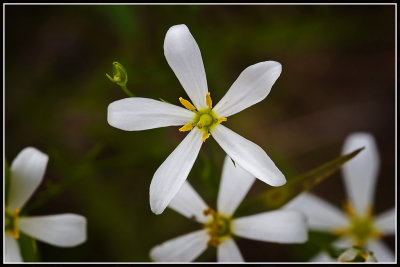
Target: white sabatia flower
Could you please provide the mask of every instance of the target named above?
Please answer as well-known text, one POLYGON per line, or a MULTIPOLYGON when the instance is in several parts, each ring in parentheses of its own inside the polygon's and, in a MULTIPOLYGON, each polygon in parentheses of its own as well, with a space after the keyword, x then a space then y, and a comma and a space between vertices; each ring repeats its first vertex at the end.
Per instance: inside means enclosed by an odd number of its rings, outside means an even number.
POLYGON ((235 166, 228 155, 224 162, 220 187, 217 202, 217 210, 215 211, 208 206, 186 180, 178 193, 168 206, 186 217, 195 220, 203 225, 203 229, 175 238, 153 248, 150 253, 150 257, 155 261, 178 262, 186 262, 195 260, 209 245, 217 246, 217 259, 221 262, 239 262, 244 260, 236 244, 233 239, 233 235, 254 240, 282 243, 302 243, 307 241, 307 229, 305 216, 299 212, 295 211, 277 210, 239 218, 231 218, 235 211, 255 180, 254 176, 237 165, 235 166))
MULTIPOLYGON (((374 256, 378 262, 394 262, 394 256, 392 252, 380 239, 385 235, 393 235, 395 232, 395 208, 389 210, 377 216, 373 216, 373 210, 374 194, 379 166, 379 157, 376 145, 373 137, 367 133, 353 133, 346 140, 343 149, 343 155, 365 146, 365 149, 343 166, 342 170, 344 182, 349 200, 346 204, 343 212, 325 201, 309 193, 302 194, 283 207, 286 209, 302 211, 308 218, 309 225, 311 229, 331 232, 340 236, 340 237, 333 245, 338 248, 348 248, 354 245, 361 247, 368 251, 372 251, 374 256)), ((315 261, 333 261, 326 252, 322 252, 313 259, 315 261)))
POLYGON ((162 164, 155 173, 150 186, 150 203, 152 211, 157 214, 162 213, 185 181, 196 159, 203 142, 211 135, 232 159, 257 178, 273 186, 280 186, 286 183, 285 177, 262 148, 220 124, 228 119, 227 117, 235 114, 263 100, 268 94, 281 72, 281 64, 273 61, 267 61, 255 64, 245 69, 217 105, 213 109, 211 97, 208 90, 205 72, 200 51, 198 46, 186 25, 175 25, 168 30, 164 43, 164 52, 167 60, 193 104, 183 98, 179 98, 180 102, 186 109, 167 103, 150 99, 137 97, 124 99, 113 102, 108 107, 108 122, 111 126, 128 131, 135 131, 168 126, 182 126, 178 131, 191 131, 162 164))
POLYGON ((19 262, 23 261, 21 255, 17 239, 19 238, 19 231, 20 231, 36 239, 55 246, 64 247, 70 247, 78 245, 82 243, 86 240, 86 218, 82 216, 74 214, 64 214, 44 216, 31 216, 27 217, 19 216, 20 211, 37 188, 43 179, 49 156, 32 147, 27 147, 20 152, 11 164, 8 198, 8 202, 5 208, 5 262, 19 262))

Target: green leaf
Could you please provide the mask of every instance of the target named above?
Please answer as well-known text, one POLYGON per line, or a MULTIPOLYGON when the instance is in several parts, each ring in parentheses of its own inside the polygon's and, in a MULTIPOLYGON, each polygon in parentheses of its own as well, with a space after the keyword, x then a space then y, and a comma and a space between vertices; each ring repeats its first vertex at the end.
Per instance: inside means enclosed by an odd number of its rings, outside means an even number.
POLYGON ((20 232, 20 236, 18 240, 22 256, 24 262, 38 262, 39 260, 37 245, 36 240, 31 237, 20 232))
POLYGON ((290 180, 283 186, 270 189, 247 202, 246 207, 251 205, 258 206, 263 206, 263 210, 266 206, 269 209, 275 209, 279 208, 301 193, 311 190, 315 186, 330 176, 339 169, 347 162, 358 154, 364 147, 352 152, 341 156, 319 166, 290 180))

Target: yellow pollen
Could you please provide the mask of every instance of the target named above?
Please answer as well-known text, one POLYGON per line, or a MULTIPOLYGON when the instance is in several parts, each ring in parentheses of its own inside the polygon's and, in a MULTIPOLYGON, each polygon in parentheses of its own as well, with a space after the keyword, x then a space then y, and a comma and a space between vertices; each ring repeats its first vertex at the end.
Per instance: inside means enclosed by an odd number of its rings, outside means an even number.
POLYGON ((212 101, 210 96, 210 92, 207 92, 206 97, 206 103, 209 108, 212 108, 212 101))
POLYGON ((196 110, 196 108, 190 101, 186 100, 181 97, 180 96, 179 100, 184 107, 189 110, 192 111, 196 110))
POLYGON ((227 118, 223 117, 218 118, 218 121, 216 123, 216 125, 218 125, 223 122, 227 121, 227 118))
POLYGON ((179 129, 180 132, 183 132, 192 130, 193 126, 192 123, 188 123, 186 124, 179 129))
POLYGON ((203 133, 202 138, 203 142, 207 141, 205 140, 209 138, 210 134, 211 133, 203 133))

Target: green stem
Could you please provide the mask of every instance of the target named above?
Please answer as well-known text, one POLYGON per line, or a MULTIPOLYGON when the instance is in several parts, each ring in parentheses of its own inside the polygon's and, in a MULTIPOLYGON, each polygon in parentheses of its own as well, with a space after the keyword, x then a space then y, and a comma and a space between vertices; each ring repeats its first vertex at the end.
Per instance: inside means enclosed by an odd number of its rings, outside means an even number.
POLYGON ((121 85, 122 90, 130 97, 134 97, 134 94, 130 92, 128 88, 124 85, 121 85))

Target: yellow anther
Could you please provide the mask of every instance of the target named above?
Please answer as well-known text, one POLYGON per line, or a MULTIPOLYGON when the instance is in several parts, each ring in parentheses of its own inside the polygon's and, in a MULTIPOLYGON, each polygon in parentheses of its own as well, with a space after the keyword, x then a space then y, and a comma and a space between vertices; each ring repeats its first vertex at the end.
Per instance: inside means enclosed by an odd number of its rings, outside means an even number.
POLYGON ((180 96, 179 100, 184 107, 189 110, 192 111, 196 110, 196 108, 190 101, 186 100, 181 97, 180 96))
POLYGON ((355 210, 354 209, 352 205, 349 201, 348 201, 344 203, 343 208, 346 214, 350 217, 352 217, 356 216, 355 210))
POLYGON ((344 228, 335 228, 337 229, 333 229, 333 234, 343 236, 343 235, 347 235, 348 234, 348 230, 344 228))
POLYGON ((202 139, 204 143, 208 137, 209 139, 210 133, 203 133, 202 139))
POLYGON ((20 238, 19 237, 19 231, 16 227, 15 229, 12 229, 11 234, 11 236, 15 238, 16 239, 20 238))
POLYGON ((218 118, 218 121, 216 123, 216 125, 218 125, 223 122, 227 121, 227 118, 223 117, 218 118))
POLYGON ((188 123, 186 124, 179 129, 180 132, 183 132, 192 130, 193 126, 192 123, 188 123))
POLYGON ((207 92, 206 97, 206 103, 209 108, 212 108, 212 101, 210 96, 210 92, 207 92))

